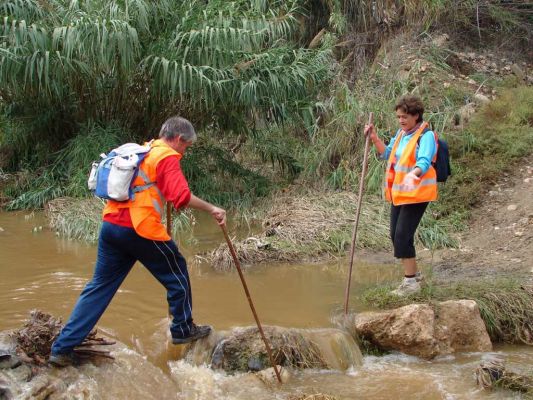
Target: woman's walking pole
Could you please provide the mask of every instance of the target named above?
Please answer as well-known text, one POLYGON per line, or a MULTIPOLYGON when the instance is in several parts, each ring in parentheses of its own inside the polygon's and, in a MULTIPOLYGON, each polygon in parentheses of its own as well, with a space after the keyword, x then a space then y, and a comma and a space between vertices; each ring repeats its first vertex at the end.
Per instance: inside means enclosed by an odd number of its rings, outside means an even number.
MULTIPOLYGON (((359 192, 356 211, 356 215, 352 239, 349 260, 350 258, 349 266, 349 270, 347 284, 345 294, 345 299, 344 312, 346 316, 348 313, 348 308, 350 289, 354 255, 358 226, 363 193, 364 187, 364 179, 366 175, 368 156, 370 143, 370 135, 366 135, 363 162, 359 188, 359 192)), ((370 113, 368 123, 369 125, 373 123, 373 113, 370 113)))
POLYGON ((239 261, 231 240, 228 235, 225 224, 220 226, 224 234, 225 239, 227 243, 239 275, 241 281, 250 306, 252 312, 254 317, 263 341, 264 341, 267 352, 272 366, 278 379, 279 383, 283 383, 282 382, 281 376, 275 363, 273 358, 271 349, 267 339, 265 335, 258 317, 249 292, 245 279, 243 275, 239 261))

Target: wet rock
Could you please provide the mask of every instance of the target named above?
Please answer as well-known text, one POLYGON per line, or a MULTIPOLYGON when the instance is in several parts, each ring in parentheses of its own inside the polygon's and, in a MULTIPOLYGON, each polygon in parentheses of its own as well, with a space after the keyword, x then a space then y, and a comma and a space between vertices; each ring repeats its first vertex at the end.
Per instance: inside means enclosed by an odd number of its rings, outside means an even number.
POLYGON ((491 342, 481 317, 476 303, 471 300, 459 300, 439 303, 435 308, 426 304, 413 304, 392 310, 380 312, 369 312, 358 314, 355 319, 355 329, 358 334, 382 350, 395 350, 427 359, 431 359, 439 355, 445 355, 460 351, 491 351, 491 342))
POLYGON ((252 356, 251 356, 249 360, 248 361, 248 369, 251 371, 259 371, 265 368, 264 361, 265 360, 258 357, 252 356))
POLYGON ((384 350, 398 350, 407 354, 411 354, 430 359, 438 355, 437 342, 434 336, 434 313, 432 309, 429 305, 421 304, 413 304, 395 310, 380 312, 366 312, 357 315, 355 319, 355 327, 358 334, 376 346, 384 350))
MULTIPOLYGON (((362 357, 359 349, 353 338, 347 332, 336 329, 293 329, 270 326, 263 329, 271 347, 275 364, 297 368, 346 369, 354 365, 360 365, 362 357)), ((212 352, 210 363, 213 368, 223 369, 229 372, 238 371, 257 371, 272 367, 263 341, 256 327, 248 327, 246 328, 235 328, 216 343, 212 352)))
MULTIPOLYGON (((247 328, 238 328, 232 331, 230 335, 217 344, 212 354, 211 366, 215 368, 219 368, 229 371, 246 371, 251 370, 255 371, 270 367, 271 365, 264 343, 256 326, 247 328)), ((276 364, 301 368, 327 368, 318 348, 315 343, 307 339, 299 331, 270 326, 272 327, 264 327, 264 331, 271 347, 274 360, 276 364)))

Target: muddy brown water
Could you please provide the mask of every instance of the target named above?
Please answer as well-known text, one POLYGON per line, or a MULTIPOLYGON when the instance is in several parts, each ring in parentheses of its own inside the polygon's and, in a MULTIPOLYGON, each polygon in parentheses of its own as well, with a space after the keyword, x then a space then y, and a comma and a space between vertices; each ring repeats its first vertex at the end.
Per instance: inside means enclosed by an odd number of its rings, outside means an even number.
MULTIPOLYGON (((484 392, 476 388, 472 373, 484 354, 470 353, 446 357, 429 362, 399 354, 393 354, 382 357, 365 356, 361 366, 354 366, 342 371, 298 371, 282 388, 268 388, 248 374, 230 375, 178 359, 176 350, 168 343, 165 291, 139 263, 132 270, 98 325, 103 332, 125 344, 116 351, 118 363, 97 368, 91 365, 83 367, 84 384, 96 392, 99 398, 127 398, 132 399, 159 398, 198 399, 281 399, 290 394, 322 392, 335 395, 340 399, 486 399, 521 398, 509 392, 484 392)), ((96 251, 95 246, 58 237, 46 227, 46 220, 41 213, 0 213, 0 330, 18 328, 34 307, 66 319, 79 293, 92 274, 96 251)), ((263 324, 303 328, 332 327, 331 318, 342 310, 346 273, 346 261, 315 264, 263 265, 246 271, 245 275, 258 312, 263 324)), ((217 330, 253 325, 254 321, 236 273, 216 273, 207 265, 194 262, 194 254, 214 247, 224 240, 221 232, 211 221, 200 218, 193 235, 185 234, 180 237, 180 248, 189 261, 193 294, 195 322, 211 324, 217 330)), ((365 308, 356 296, 366 287, 375 283, 399 280, 400 272, 397 265, 359 264, 355 266, 351 306, 356 312, 365 308)), ((523 373, 533 373, 533 348, 524 346, 499 346, 494 350, 506 359, 508 368, 523 373)), ((246 236, 249 232, 242 231, 236 236, 246 236)))

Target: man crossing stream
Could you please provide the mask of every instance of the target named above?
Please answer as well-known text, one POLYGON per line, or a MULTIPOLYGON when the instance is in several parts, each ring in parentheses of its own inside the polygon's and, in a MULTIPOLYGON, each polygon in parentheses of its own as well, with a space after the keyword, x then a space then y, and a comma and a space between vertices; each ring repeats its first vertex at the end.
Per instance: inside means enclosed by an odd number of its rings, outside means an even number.
POLYGON ((136 193, 134 198, 125 202, 108 201, 103 211, 103 224, 99 236, 97 258, 93 277, 83 290, 68 321, 53 345, 49 361, 56 366, 66 366, 79 362, 73 348, 81 343, 94 327, 136 261, 140 261, 166 289, 169 308, 172 318, 170 328, 173 344, 185 344, 209 335, 212 327, 205 325, 197 325, 193 322, 191 288, 186 262, 175 243, 167 233, 161 217, 164 201, 172 202, 176 209, 187 207, 209 212, 221 226, 226 222, 226 211, 203 200, 192 194, 180 166, 180 158, 196 140, 196 133, 190 121, 180 117, 172 117, 163 124, 158 139, 150 144, 151 150, 139 166, 140 174, 156 184, 136 193))

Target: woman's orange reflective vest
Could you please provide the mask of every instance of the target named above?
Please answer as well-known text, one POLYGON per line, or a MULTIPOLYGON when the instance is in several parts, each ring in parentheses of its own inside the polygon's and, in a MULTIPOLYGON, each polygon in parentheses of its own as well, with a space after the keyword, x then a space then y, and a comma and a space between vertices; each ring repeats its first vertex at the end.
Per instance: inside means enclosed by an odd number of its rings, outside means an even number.
MULTIPOLYGON (((416 148, 420 137, 428 125, 425 121, 412 136, 402 152, 398 161, 396 158, 396 149, 405 133, 403 130, 398 134, 388 159, 385 181, 385 197, 388 202, 398 205, 418 203, 436 201, 438 196, 436 174, 435 168, 431 165, 425 174, 421 176, 414 189, 401 185, 405 177, 416 165, 416 148)), ((436 134, 434 139, 437 141, 436 134)))
MULTIPOLYGON (((162 216, 164 208, 164 199, 161 193, 154 183, 146 189, 135 193, 134 199, 124 202, 119 202, 108 200, 103 212, 104 216, 111 213, 115 213, 124 208, 129 208, 131 218, 134 229, 141 236, 148 239, 160 241, 167 241, 171 239, 167 232, 165 227, 162 222, 162 216)), ((138 175, 134 181, 133 186, 141 186, 156 182, 156 170, 158 163, 166 157, 174 155, 181 159, 181 154, 175 151, 163 141, 159 139, 152 142, 150 151, 140 165, 138 175)))

